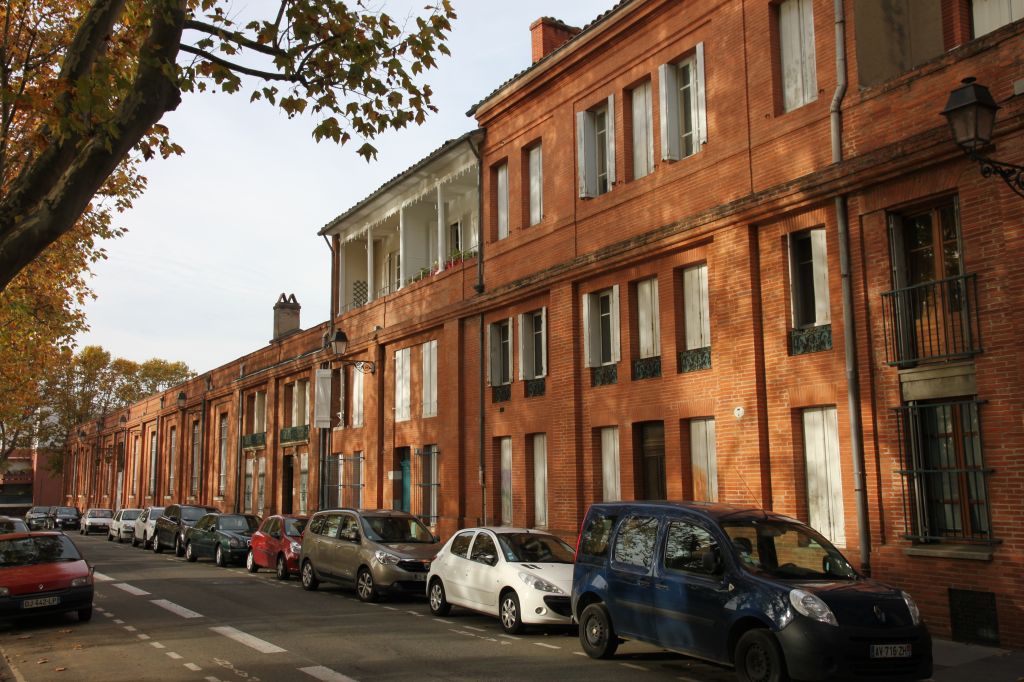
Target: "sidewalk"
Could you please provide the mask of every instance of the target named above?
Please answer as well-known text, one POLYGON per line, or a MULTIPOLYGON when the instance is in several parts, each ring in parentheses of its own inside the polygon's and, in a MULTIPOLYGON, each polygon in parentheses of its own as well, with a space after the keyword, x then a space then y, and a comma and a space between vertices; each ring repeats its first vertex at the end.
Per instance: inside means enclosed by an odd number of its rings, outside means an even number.
POLYGON ((937 638, 933 638, 933 660, 934 666, 933 679, 937 682, 1024 682, 1024 651, 1010 650, 954 642, 937 638))

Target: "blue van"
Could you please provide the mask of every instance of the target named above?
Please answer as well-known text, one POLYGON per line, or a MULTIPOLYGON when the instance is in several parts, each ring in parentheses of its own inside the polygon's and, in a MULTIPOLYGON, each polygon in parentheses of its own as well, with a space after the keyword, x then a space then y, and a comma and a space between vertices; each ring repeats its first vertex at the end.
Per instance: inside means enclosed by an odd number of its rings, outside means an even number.
POLYGON ((622 502, 593 504, 586 515, 578 541, 572 593, 572 614, 578 622, 581 647, 593 658, 611 658, 622 639, 640 640, 691 656, 734 667, 740 681, 864 679, 928 679, 932 671, 932 640, 914 601, 905 592, 860 575, 826 538, 802 522, 773 512, 720 504, 688 502, 622 502))

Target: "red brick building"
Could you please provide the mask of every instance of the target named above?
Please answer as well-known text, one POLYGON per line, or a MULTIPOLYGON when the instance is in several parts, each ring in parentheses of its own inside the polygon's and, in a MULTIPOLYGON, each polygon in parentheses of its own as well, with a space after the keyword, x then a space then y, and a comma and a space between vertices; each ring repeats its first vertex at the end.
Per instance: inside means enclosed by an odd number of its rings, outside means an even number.
POLYGON ((472 111, 479 129, 444 145, 320 230, 333 243, 332 320, 300 333, 295 302, 280 300, 271 345, 81 431, 67 499, 80 504, 191 500, 264 513, 346 505, 408 509, 427 518, 442 536, 477 522, 540 526, 573 538, 588 502, 604 499, 709 499, 774 508, 812 523, 872 575, 897 582, 915 595, 934 631, 958 639, 1024 647, 1023 540, 1018 530, 1024 439, 1017 318, 1024 253, 1024 199, 958 150, 940 113, 951 91, 968 75, 989 87, 1000 108, 994 138, 981 152, 1005 162, 1024 164, 1024 66, 1018 5, 1000 0, 877 3, 869 0, 624 1, 581 30, 545 17, 532 26, 535 63, 484 97, 472 111))

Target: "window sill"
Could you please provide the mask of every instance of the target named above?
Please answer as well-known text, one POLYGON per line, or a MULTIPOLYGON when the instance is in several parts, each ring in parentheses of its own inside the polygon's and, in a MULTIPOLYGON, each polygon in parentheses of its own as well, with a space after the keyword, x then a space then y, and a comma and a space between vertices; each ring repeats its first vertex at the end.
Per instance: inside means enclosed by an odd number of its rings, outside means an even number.
POLYGON ((939 545, 935 546, 916 546, 903 549, 906 556, 951 559, 958 559, 982 561, 991 561, 994 554, 994 547, 988 545, 982 546, 958 545, 939 545))

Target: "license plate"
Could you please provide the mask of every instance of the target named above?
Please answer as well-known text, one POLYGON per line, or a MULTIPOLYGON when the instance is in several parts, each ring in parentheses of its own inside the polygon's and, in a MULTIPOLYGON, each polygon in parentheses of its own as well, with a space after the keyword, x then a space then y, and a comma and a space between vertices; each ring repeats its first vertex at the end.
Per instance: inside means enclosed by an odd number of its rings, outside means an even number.
POLYGON ((51 596, 49 597, 31 599, 27 599, 22 602, 22 609, 28 609, 49 606, 60 604, 60 596, 51 596))
POLYGON ((911 644, 906 643, 904 644, 875 644, 870 646, 870 658, 904 658, 912 656, 911 644))
POLYGON ((416 573, 418 574, 413 574, 413 577, 414 581, 425 582, 428 575, 424 574, 416 573))

